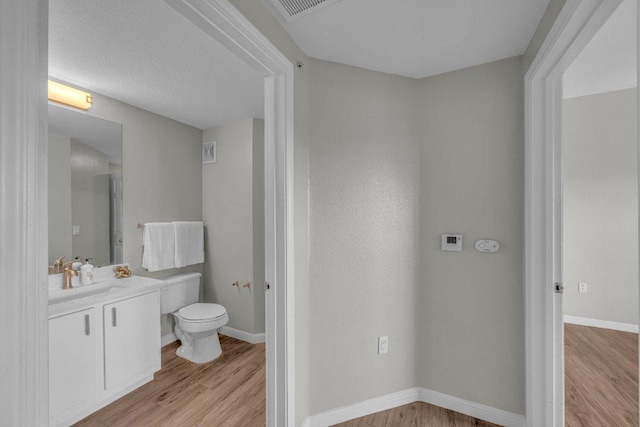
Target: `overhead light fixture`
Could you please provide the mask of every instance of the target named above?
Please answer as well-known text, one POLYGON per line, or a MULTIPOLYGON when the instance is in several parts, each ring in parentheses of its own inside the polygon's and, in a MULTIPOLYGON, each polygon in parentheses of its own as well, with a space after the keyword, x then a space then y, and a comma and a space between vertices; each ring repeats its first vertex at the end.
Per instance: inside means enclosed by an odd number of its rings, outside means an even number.
POLYGON ((48 99, 54 102, 81 109, 86 110, 92 106, 93 102, 91 94, 63 84, 49 80, 48 81, 48 99))

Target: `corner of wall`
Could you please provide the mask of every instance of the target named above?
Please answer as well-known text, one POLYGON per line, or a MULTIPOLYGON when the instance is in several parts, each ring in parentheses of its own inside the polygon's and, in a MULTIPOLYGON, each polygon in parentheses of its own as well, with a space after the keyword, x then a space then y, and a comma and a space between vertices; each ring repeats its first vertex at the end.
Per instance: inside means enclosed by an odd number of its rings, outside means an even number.
POLYGON ((420 193, 421 283, 418 366, 418 386, 515 413, 524 413, 524 374, 523 257, 522 248, 523 232, 524 138, 523 89, 520 57, 514 57, 422 79, 423 102, 420 193), (443 252, 440 248, 441 233, 463 233, 463 252, 443 252), (496 254, 479 253, 473 246, 475 239, 496 239, 502 247, 496 254))

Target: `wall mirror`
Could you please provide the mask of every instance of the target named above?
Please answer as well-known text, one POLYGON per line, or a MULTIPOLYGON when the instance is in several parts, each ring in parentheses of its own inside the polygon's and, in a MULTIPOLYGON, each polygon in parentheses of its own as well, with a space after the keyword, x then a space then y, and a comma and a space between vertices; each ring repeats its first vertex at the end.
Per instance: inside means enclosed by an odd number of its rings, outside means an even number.
POLYGON ((109 265, 122 262, 122 126, 118 123, 105 120, 65 107, 49 104, 48 109, 49 132, 48 159, 48 254, 49 266, 62 256, 68 261, 78 257, 82 259, 90 258, 95 266, 109 265))

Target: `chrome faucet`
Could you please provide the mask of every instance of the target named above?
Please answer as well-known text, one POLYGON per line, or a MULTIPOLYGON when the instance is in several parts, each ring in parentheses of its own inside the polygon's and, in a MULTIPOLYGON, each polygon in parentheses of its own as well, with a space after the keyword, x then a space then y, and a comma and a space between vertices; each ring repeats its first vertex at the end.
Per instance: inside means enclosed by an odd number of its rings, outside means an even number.
POLYGON ((78 272, 71 267, 74 261, 69 261, 63 265, 64 274, 63 279, 64 277, 63 284, 63 289, 69 289, 73 288, 72 281, 72 277, 77 276, 78 276, 78 272))

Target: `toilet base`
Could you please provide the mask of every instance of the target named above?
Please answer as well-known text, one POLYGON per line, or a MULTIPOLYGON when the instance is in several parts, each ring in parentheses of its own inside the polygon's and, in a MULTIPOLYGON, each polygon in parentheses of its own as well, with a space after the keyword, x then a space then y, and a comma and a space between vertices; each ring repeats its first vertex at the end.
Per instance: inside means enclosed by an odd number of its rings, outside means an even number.
POLYGON ((177 323, 175 330, 176 335, 182 344, 176 351, 176 355, 192 362, 200 364, 211 362, 219 357, 222 352, 217 331, 211 331, 191 333, 184 332, 177 323))

